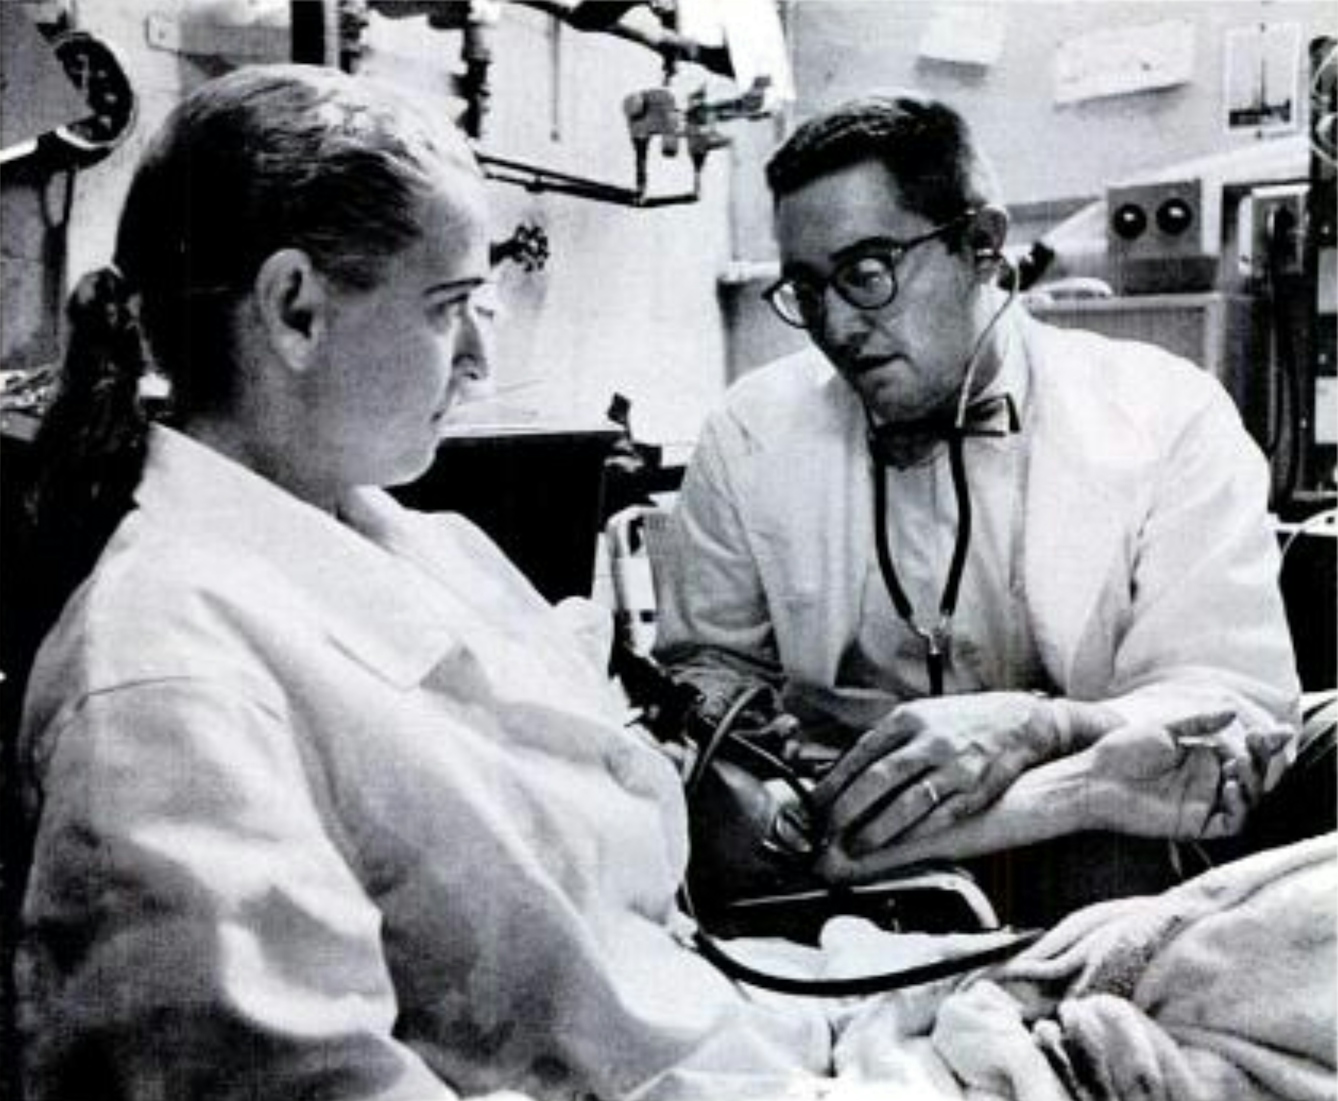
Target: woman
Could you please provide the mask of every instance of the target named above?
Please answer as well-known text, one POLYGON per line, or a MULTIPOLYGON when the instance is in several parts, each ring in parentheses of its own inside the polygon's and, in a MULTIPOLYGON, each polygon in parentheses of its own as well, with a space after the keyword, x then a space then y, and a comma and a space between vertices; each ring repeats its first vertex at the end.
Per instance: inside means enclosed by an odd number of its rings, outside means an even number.
POLYGON ((146 154, 124 204, 113 267, 85 280, 73 299, 68 393, 49 419, 44 449, 54 460, 37 496, 50 547, 80 548, 52 565, 67 590, 90 568, 43 647, 31 678, 24 725, 37 825, 19 965, 28 1087, 35 1098, 277 1096, 428 1099, 512 1086, 542 1097, 623 1096, 681 1072, 742 1074, 755 1095, 824 1071, 829 1060, 829 1025, 817 1009, 762 1009, 682 945, 674 895, 686 856, 680 781, 651 743, 624 729, 617 699, 561 621, 486 538, 459 517, 411 515, 374 487, 406 482, 427 469, 457 389, 487 371, 473 298, 490 275, 481 177, 461 137, 365 84, 332 71, 287 66, 241 71, 204 86, 178 107, 146 154), (171 380, 171 426, 144 423, 135 394, 147 365, 171 380))
MULTIPOLYGON (((240 71, 200 88, 171 117, 138 168, 121 217, 114 266, 84 281, 73 299, 66 391, 44 428, 48 470, 36 494, 60 616, 36 662, 26 703, 24 741, 36 828, 19 966, 26 1085, 32 1098, 439 1098, 513 1087, 539 1098, 831 1097, 829 1077, 845 1058, 833 1037, 855 1009, 750 999, 686 947, 675 901, 687 849, 679 775, 656 747, 622 726, 619 702, 562 621, 480 533, 458 517, 410 514, 375 487, 408 481, 426 469, 458 388, 488 371, 474 296, 487 285, 488 257, 481 177, 460 137, 365 84, 329 70, 282 67, 240 71), (171 425, 144 422, 136 394, 149 366, 171 380, 171 425)), ((863 1035, 887 1053, 896 1037, 864 1017, 863 1035)))

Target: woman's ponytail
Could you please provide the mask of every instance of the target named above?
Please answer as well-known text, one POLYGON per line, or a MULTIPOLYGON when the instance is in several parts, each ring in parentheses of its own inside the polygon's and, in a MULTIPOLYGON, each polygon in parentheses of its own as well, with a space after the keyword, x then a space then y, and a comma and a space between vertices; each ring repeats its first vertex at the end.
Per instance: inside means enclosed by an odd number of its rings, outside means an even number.
POLYGON ((148 423, 138 390, 146 362, 133 291, 119 269, 108 267, 84 276, 68 301, 69 336, 59 391, 43 422, 36 440, 37 473, 28 501, 38 556, 45 610, 51 620, 92 567, 121 519, 132 508, 133 494, 144 468, 148 423))

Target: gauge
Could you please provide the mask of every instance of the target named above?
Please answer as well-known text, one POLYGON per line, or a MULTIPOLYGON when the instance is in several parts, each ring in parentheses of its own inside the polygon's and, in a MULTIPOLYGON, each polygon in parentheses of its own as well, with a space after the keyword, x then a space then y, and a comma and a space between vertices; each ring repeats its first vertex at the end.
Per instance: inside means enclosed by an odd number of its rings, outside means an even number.
POLYGON ((84 97, 92 113, 88 118, 57 129, 55 133, 62 142, 83 153, 105 153, 119 144, 133 125, 137 109, 136 96, 123 67, 110 46, 87 32, 71 31, 60 35, 52 43, 53 50, 72 82, 84 97))

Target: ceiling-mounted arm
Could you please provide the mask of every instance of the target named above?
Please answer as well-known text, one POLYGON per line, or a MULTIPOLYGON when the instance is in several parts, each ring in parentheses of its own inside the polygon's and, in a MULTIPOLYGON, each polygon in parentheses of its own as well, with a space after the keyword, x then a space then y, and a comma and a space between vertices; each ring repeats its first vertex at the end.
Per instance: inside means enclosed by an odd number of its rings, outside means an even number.
MULTIPOLYGON (((693 97, 686 117, 668 87, 645 90, 626 97, 624 107, 636 158, 636 185, 629 188, 520 161, 494 156, 476 148, 477 158, 489 179, 535 192, 551 192, 589 200, 645 209, 695 202, 700 196, 701 172, 708 153, 729 141, 713 128, 722 118, 757 117, 766 112, 752 98, 757 88, 738 100, 707 104, 703 92, 693 97), (665 156, 675 156, 681 139, 686 139, 693 170, 693 189, 668 195, 648 195, 647 156, 653 138, 658 138, 665 156)), ((723 47, 707 47, 674 31, 675 6, 669 0, 514 0, 512 2, 547 13, 577 30, 610 33, 657 51, 668 67, 684 61, 732 78, 733 72, 728 51, 723 47), (650 7, 654 18, 635 23, 626 19, 638 7, 650 7)), ((489 95, 485 76, 493 55, 487 34, 502 10, 496 0, 367 0, 372 10, 396 19, 425 15, 429 26, 439 30, 463 30, 466 74, 457 80, 457 91, 465 96, 469 107, 460 121, 468 134, 478 142, 489 95)))
POLYGON ((639 7, 645 6, 647 0, 581 0, 570 5, 571 11, 565 18, 566 22, 574 28, 583 31, 602 31, 621 21, 624 15, 639 7))
POLYGON ((548 192, 595 201, 643 209, 691 203, 700 198, 696 190, 673 195, 646 195, 642 190, 620 186, 543 167, 479 152, 476 157, 487 178, 497 182, 518 186, 535 193, 548 192))
POLYGON ((623 16, 635 8, 647 6, 645 2, 634 3, 581 0, 513 0, 518 4, 545 12, 578 30, 599 31, 645 46, 660 54, 666 61, 692 63, 723 77, 732 78, 734 74, 728 50, 723 46, 708 46, 665 27, 647 21, 644 25, 629 23, 623 16), (608 17, 616 10, 617 18, 611 22, 608 17))

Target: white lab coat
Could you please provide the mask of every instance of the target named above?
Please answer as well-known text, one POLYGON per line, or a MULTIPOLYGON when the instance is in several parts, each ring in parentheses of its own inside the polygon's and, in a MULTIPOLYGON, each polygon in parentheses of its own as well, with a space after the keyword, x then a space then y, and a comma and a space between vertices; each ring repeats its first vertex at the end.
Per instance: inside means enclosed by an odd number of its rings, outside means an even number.
POLYGON ((661 753, 622 725, 618 700, 558 617, 486 538, 461 518, 407 513, 378 491, 358 492, 343 504, 344 525, 187 438, 156 427, 138 503, 43 649, 33 674, 24 729, 39 829, 26 903, 20 970, 26 1063, 31 1100, 212 1098, 439 1099, 506 1087, 544 1098, 804 1096, 830 1064, 830 1028, 821 1009, 793 1002, 780 1010, 753 1003, 683 944, 674 898, 687 854, 679 777, 661 753))
MULTIPOLYGON (((1035 685, 1081 700, 1106 700, 1128 719, 1170 719, 1193 711, 1235 709, 1251 727, 1295 722, 1298 690, 1291 642, 1277 585, 1278 551, 1266 507, 1268 470, 1226 393, 1210 375, 1156 347, 1055 328, 1017 314, 1010 348, 1031 364, 1030 451, 1024 506, 1022 601, 1048 683, 1035 685)), ((872 492, 863 411, 856 396, 813 348, 742 378, 701 434, 659 568, 657 654, 681 670, 759 672, 781 678, 794 710, 870 715, 868 693, 836 684, 837 665, 858 629, 859 601, 873 559, 872 492)))

